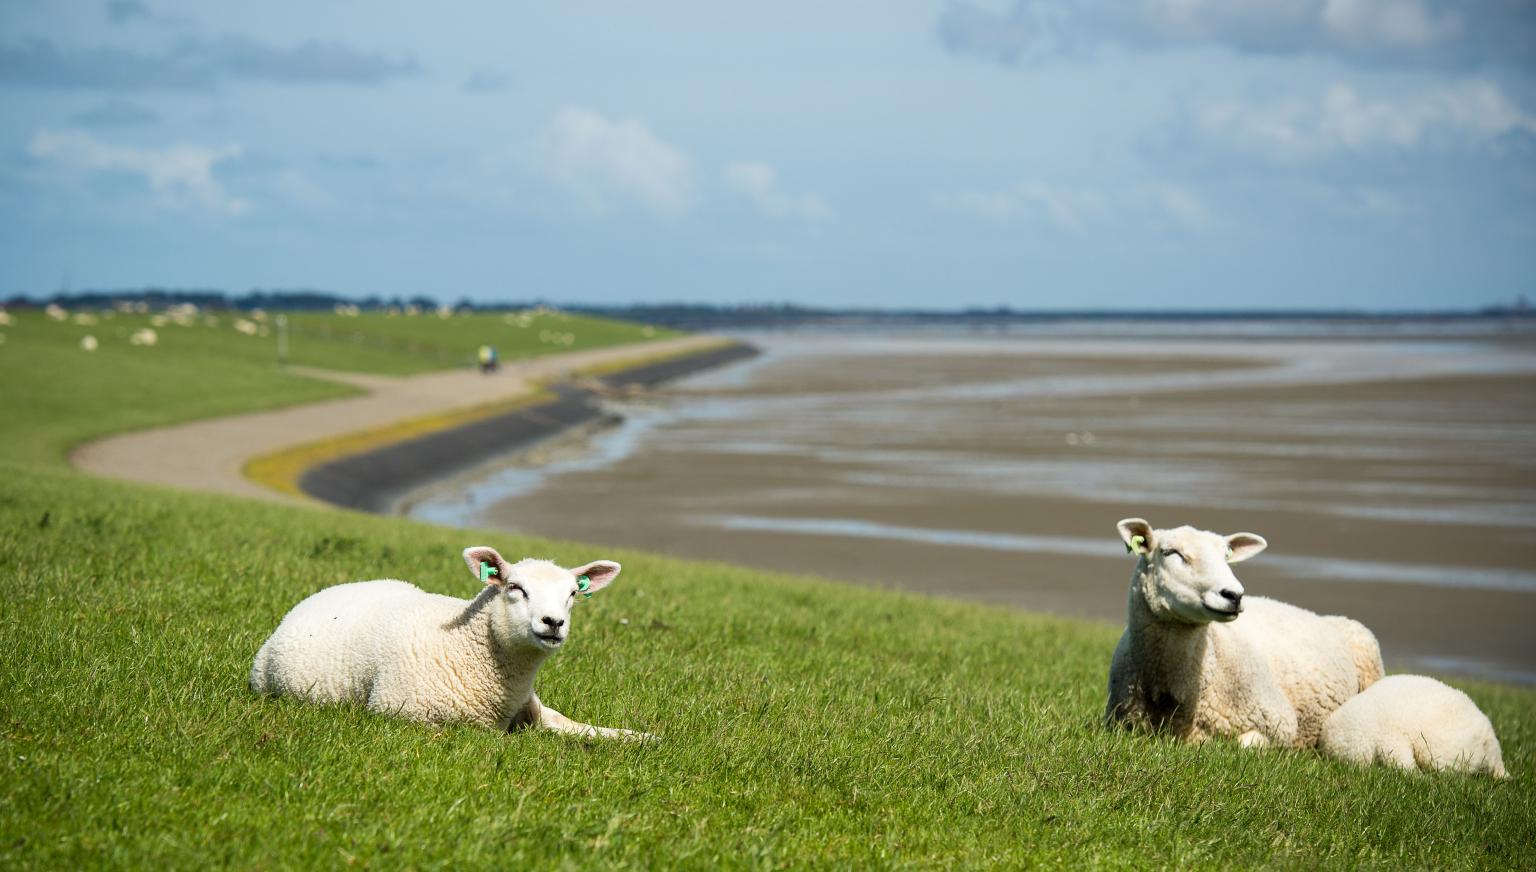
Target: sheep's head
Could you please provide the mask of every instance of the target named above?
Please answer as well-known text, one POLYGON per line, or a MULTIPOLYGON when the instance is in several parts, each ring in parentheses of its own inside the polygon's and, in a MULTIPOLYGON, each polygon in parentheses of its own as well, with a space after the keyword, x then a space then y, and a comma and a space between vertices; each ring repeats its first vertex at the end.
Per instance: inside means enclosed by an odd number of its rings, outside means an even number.
POLYGON ((1124 543, 1139 559, 1138 570, 1133 583, 1154 615, 1159 619, 1201 624, 1214 621, 1225 622, 1235 620, 1241 612, 1244 588, 1229 566, 1254 556, 1268 547, 1265 539, 1253 533, 1238 533, 1226 536, 1185 526, 1167 530, 1154 530, 1142 518, 1121 520, 1117 526, 1124 543))
POLYGON ((464 559, 475 576, 496 589, 507 605, 512 624, 510 634, 512 640, 543 650, 556 650, 565 640, 569 631, 572 608, 579 595, 588 595, 612 582, 621 570, 620 563, 599 560, 571 569, 563 568, 547 560, 524 559, 515 564, 508 564, 495 549, 487 546, 474 546, 463 551, 464 559))

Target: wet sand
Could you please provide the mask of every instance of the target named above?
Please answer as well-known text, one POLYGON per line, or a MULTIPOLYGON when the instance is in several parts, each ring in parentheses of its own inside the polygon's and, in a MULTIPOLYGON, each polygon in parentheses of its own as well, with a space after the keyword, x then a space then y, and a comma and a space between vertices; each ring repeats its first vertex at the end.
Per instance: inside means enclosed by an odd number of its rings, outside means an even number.
POLYGON ((647 403, 618 408, 627 421, 615 430, 543 447, 535 460, 435 491, 416 511, 426 517, 784 570, 1122 623, 1130 565, 1112 527, 1124 516, 1267 536, 1271 550, 1238 570, 1249 592, 1361 619, 1376 631, 1391 669, 1415 668, 1536 684, 1536 354, 1528 343, 1507 341, 1200 341, 949 337, 751 337, 769 352, 761 361, 676 385, 647 403))

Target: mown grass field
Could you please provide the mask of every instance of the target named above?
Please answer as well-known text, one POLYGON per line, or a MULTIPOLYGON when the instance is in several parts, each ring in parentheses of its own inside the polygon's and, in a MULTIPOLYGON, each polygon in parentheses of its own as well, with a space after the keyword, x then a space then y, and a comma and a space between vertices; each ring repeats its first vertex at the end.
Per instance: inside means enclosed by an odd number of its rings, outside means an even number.
POLYGON ((436 315, 396 316, 370 312, 346 319, 323 313, 300 313, 289 316, 296 362, 318 366, 333 365, 316 362, 324 355, 352 361, 344 368, 394 374, 404 374, 473 363, 475 351, 482 343, 494 346, 504 362, 556 352, 591 349, 680 335, 676 331, 550 310, 531 310, 521 313, 476 313, 443 318, 436 315))
MULTIPOLYGON (((288 314, 289 343, 288 360, 293 365, 384 374, 401 375, 474 364, 480 344, 494 345, 504 361, 567 351, 592 349, 679 335, 675 331, 552 310, 531 310, 520 313, 474 313, 441 318, 436 315, 392 316, 372 311, 351 317, 312 312, 288 314)), ((62 359, 46 361, 50 367, 81 359, 79 339, 90 334, 100 342, 96 356, 114 361, 133 360, 119 354, 133 352, 141 359, 151 350, 129 346, 129 337, 140 328, 152 327, 158 335, 155 349, 187 363, 218 365, 267 365, 277 362, 277 332, 271 316, 257 322, 247 314, 220 312, 200 313, 185 327, 150 314, 87 312, 95 323, 50 320, 40 310, 10 310, 13 324, 0 330, 29 350, 57 349, 62 359), (237 321, 246 320, 259 331, 251 336, 236 329, 237 321)))
POLYGON ((146 316, 124 316, 87 326, 50 321, 39 312, 11 312, 14 323, 0 329, 0 440, 6 461, 19 465, 62 465, 69 448, 115 432, 355 394, 354 388, 280 371, 267 339, 259 355, 246 346, 259 340, 239 334, 230 327, 158 328, 161 339, 154 348, 130 346, 126 337, 149 323, 146 316), (97 351, 82 351, 80 341, 87 334, 99 339, 97 351))
MULTIPOLYGON (((0 327, 0 440, 12 462, 59 463, 72 446, 115 432, 348 395, 355 389, 283 371, 276 364, 276 338, 269 326, 267 335, 245 335, 233 327, 238 316, 216 312, 212 326, 199 317, 192 326, 155 325, 158 341, 152 348, 129 345, 130 335, 151 325, 151 315, 116 314, 89 324, 51 320, 38 310, 11 310, 11 325, 0 327), (80 341, 87 335, 98 339, 96 351, 82 351, 80 341)), ((678 334, 622 322, 545 312, 526 316, 527 327, 511 326, 504 315, 388 317, 377 313, 348 318, 329 314, 293 315, 293 328, 312 332, 318 339, 296 334, 290 344, 291 364, 398 376, 469 364, 480 341, 495 342, 504 359, 646 341, 678 334), (418 328, 423 337, 415 354, 398 331, 418 328), (540 333, 576 336, 571 345, 539 341, 540 333), (453 347, 456 357, 421 350, 453 347)))
POLYGON ((1114 628, 616 550, 314 509, 291 508, 93 480, 67 469, 63 453, 78 440, 115 428, 308 398, 314 386, 269 373, 198 366, 195 395, 138 385, 161 371, 119 365, 85 373, 34 366, 16 327, 0 349, 4 412, 0 433, 0 868, 151 867, 730 867, 1313 866, 1536 868, 1536 693, 1460 681, 1496 723, 1514 780, 1409 776, 1382 769, 1357 771, 1304 752, 1246 752, 1224 742, 1193 748, 1097 726, 1114 628), (571 564, 603 556, 624 562, 623 577, 575 612, 572 642, 540 674, 540 697, 578 720, 660 733, 659 745, 592 744, 552 735, 425 727, 345 708, 321 708, 253 696, 244 685, 252 654, 291 604, 324 585, 361 578, 400 576, 431 590, 469 596, 477 585, 457 557, 461 547, 482 542, 571 564))

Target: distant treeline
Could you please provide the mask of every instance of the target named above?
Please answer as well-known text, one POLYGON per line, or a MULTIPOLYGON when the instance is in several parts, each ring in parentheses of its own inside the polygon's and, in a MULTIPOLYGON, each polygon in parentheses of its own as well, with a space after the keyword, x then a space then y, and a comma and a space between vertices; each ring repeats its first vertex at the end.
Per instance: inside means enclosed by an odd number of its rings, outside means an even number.
POLYGON ((600 306, 578 305, 560 307, 564 310, 684 329, 703 330, 718 328, 764 328, 827 325, 893 326, 910 325, 947 325, 966 326, 1076 322, 1273 320, 1282 321, 1450 320, 1499 317, 1536 318, 1536 310, 1520 303, 1509 306, 1492 306, 1474 310, 1384 312, 1333 310, 1175 310, 1135 311, 1079 310, 1029 310, 1006 307, 943 309, 899 309, 815 308, 791 304, 759 305, 651 304, 600 306))
MULTIPOLYGON (((47 297, 34 298, 21 295, 13 296, 4 303, 8 306, 44 306, 51 303, 67 308, 104 307, 120 303, 145 303, 157 309, 185 303, 212 309, 267 309, 287 311, 313 311, 330 310, 339 304, 355 305, 363 309, 403 308, 409 305, 424 309, 436 309, 440 304, 439 300, 420 295, 409 298, 372 296, 360 299, 317 290, 278 290, 256 289, 240 294, 212 289, 177 289, 146 288, 117 290, 87 290, 76 292, 59 292, 47 297)), ((462 305, 473 308, 467 300, 462 305)))
MULTIPOLYGON (((1497 317, 1534 318, 1536 311, 1523 296, 1514 303, 1463 310, 1423 311, 1312 310, 1156 310, 1152 311, 1062 310, 1029 310, 1004 307, 948 309, 813 307, 787 303, 763 304, 642 303, 621 305, 555 304, 543 299, 480 304, 466 298, 448 306, 456 311, 503 312, 544 306, 579 313, 686 329, 791 327, 813 325, 989 324, 1143 320, 1148 321, 1299 320, 1315 321, 1408 320, 1431 321, 1497 317)), ((120 303, 144 303, 155 309, 188 303, 210 309, 324 311, 343 304, 366 310, 406 309, 436 310, 446 304, 422 294, 410 297, 373 295, 359 298, 315 290, 252 290, 238 295, 219 290, 146 288, 133 290, 62 292, 39 298, 16 295, 3 303, 11 307, 39 307, 52 303, 68 308, 104 307, 120 303)))

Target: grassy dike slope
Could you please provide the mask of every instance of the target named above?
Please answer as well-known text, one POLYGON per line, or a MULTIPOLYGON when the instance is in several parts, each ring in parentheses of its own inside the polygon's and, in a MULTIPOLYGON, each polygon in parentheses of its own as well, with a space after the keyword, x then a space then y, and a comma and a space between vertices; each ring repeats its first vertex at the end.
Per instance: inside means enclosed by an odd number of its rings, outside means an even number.
MULTIPOLYGON (((86 478, 63 466, 63 452, 84 434, 140 423, 153 413, 114 400, 146 373, 118 366, 92 373, 92 405, 51 401, 80 387, 71 367, 52 371, 24 363, 14 333, 0 353, 6 415, 0 421, 0 811, 0 868, 257 866, 506 867, 520 864, 650 866, 1145 864, 1531 868, 1536 862, 1536 693, 1498 686, 1464 685, 1499 727, 1513 781, 1356 771, 1302 752, 1245 753, 1223 742, 1196 748, 1098 729, 1105 668, 1116 632, 1100 626, 596 547, 166 491, 86 478), (288 607, 321 585, 391 575, 462 597, 476 589, 457 551, 480 541, 569 563, 610 556, 626 566, 620 581, 577 609, 572 643, 546 666, 538 686, 546 702, 584 721, 650 730, 665 737, 658 746, 594 745, 547 734, 501 735, 469 727, 428 728, 346 708, 320 708, 252 696, 243 684, 252 654, 288 607)), ((246 403, 292 400, 282 376, 239 374, 246 403)), ((214 369, 196 374, 210 401, 232 389, 214 369)), ((170 418, 196 411, 185 398, 166 406, 170 418)), ((1029 571, 1005 560, 998 571, 1029 571)))

